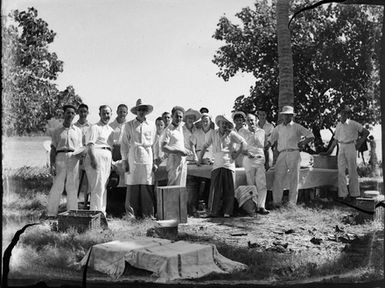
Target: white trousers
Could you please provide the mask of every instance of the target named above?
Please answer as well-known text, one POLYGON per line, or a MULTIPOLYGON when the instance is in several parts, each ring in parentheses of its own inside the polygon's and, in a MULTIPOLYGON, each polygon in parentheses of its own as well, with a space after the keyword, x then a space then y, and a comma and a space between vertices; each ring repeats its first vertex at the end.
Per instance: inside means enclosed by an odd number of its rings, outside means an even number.
POLYGON ((71 155, 74 153, 58 153, 55 160, 56 166, 56 176, 54 177, 53 184, 50 191, 48 198, 48 211, 47 216, 56 216, 58 213, 58 208, 60 203, 60 199, 65 187, 67 195, 67 210, 77 210, 78 208, 77 194, 79 182, 79 160, 71 155))
POLYGON ((267 195, 266 180, 265 169, 264 164, 260 164, 260 165, 252 167, 245 167, 246 180, 248 185, 255 185, 257 189, 258 195, 258 200, 257 207, 260 208, 265 208, 266 197, 267 195))
POLYGON ((284 186, 289 186, 289 202, 296 204, 298 197, 298 192, 299 172, 301 160, 300 153, 299 151, 286 152, 280 152, 275 165, 274 171, 273 194, 273 203, 278 204, 282 202, 283 193, 283 189, 287 187, 284 186), (285 184, 290 183, 287 185, 285 184))
POLYGON ((86 156, 85 161, 85 167, 87 175, 88 180, 89 188, 91 192, 90 201, 90 210, 96 210, 101 211, 105 214, 106 213, 107 195, 106 191, 108 180, 110 175, 111 167, 112 156, 111 151, 105 149, 101 149, 95 148, 94 153, 97 165, 97 169, 92 168, 90 164, 90 160, 89 155, 86 156))
POLYGON ((360 196, 360 193, 358 180, 357 165, 356 158, 357 160, 357 153, 354 142, 350 144, 339 144, 338 163, 338 197, 346 197, 349 193, 348 193, 346 177, 346 169, 348 169, 349 177, 349 190, 351 196, 355 197, 360 196))
POLYGON ((167 160, 168 184, 166 185, 171 186, 180 186, 184 187, 186 186, 187 174, 187 162, 186 157, 174 156, 176 155, 170 154, 167 160))

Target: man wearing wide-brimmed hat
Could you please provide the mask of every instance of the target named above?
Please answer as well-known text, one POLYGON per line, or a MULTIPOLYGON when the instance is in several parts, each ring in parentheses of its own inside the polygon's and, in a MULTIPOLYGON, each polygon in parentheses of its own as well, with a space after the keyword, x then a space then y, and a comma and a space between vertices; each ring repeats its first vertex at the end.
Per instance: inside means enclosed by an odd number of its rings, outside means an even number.
POLYGON ((127 188, 125 206, 127 214, 137 217, 150 217, 154 215, 154 206, 155 200, 154 195, 153 150, 153 146, 155 142, 156 130, 155 125, 146 120, 146 116, 153 111, 153 106, 148 104, 143 104, 140 98, 138 99, 135 106, 130 110, 137 118, 127 122, 124 129, 121 147, 122 160, 126 169, 126 182, 127 188))
POLYGON ((339 149, 337 160, 338 162, 338 196, 343 199, 347 198, 349 194, 352 199, 354 199, 360 195, 357 168, 357 147, 360 147, 369 134, 369 131, 356 121, 349 119, 351 112, 350 108, 346 106, 341 108, 339 113, 340 121, 337 125, 334 135, 334 139, 327 152, 320 154, 330 155, 338 143, 339 149), (349 192, 347 188, 346 173, 346 169, 348 169, 349 177, 349 192))
POLYGON ((179 106, 175 106, 172 110, 171 117, 172 115, 172 121, 170 125, 166 128, 164 133, 161 145, 163 152, 168 154, 166 169, 168 173, 168 186, 186 186, 187 170, 187 165, 186 156, 191 156, 193 153, 185 148, 185 143, 183 129, 183 120, 185 111, 183 107, 179 106))
POLYGON ((298 196, 298 187, 300 163, 301 163, 300 150, 304 148, 306 144, 313 140, 314 136, 312 132, 301 125, 293 121, 294 114, 294 108, 291 106, 283 106, 280 113, 282 116, 283 122, 274 128, 270 137, 268 140, 268 147, 277 142, 277 147, 279 154, 275 166, 273 188, 273 204, 276 206, 280 206, 282 202, 283 191, 285 183, 290 183, 289 192, 289 203, 296 204, 298 196), (287 177, 289 177, 289 181, 285 181, 287 177), (302 136, 305 139, 301 140, 302 136))
POLYGON ((213 150, 214 160, 213 169, 211 173, 211 182, 208 206, 210 216, 217 217, 222 215, 225 217, 229 217, 233 214, 234 194, 235 164, 231 154, 235 144, 240 144, 240 150, 244 150, 242 146, 246 144, 245 140, 234 131, 232 130, 234 126, 230 118, 225 115, 218 115, 215 120, 216 125, 219 127, 212 135, 203 146, 198 159, 198 163, 202 162, 203 155, 205 154, 207 148, 211 145, 213 146, 213 150))
MULTIPOLYGON (((247 134, 247 130, 245 127, 246 118, 246 114, 244 112, 240 111, 236 111, 232 114, 232 118, 235 125, 234 130, 236 132, 242 137, 245 139, 245 138, 247 134)), ((243 160, 244 156, 242 153, 236 153, 235 164, 236 167, 243 167, 243 160)), ((235 152, 239 152, 239 145, 235 145, 235 152)))
POLYGON ((193 158, 195 154, 194 151, 194 147, 192 141, 192 137, 195 132, 197 129, 193 123, 200 119, 201 115, 201 113, 196 110, 189 108, 184 114, 184 120, 185 126, 184 124, 183 129, 185 148, 188 150, 192 152, 192 156, 187 157, 187 161, 192 161, 197 160, 193 158))

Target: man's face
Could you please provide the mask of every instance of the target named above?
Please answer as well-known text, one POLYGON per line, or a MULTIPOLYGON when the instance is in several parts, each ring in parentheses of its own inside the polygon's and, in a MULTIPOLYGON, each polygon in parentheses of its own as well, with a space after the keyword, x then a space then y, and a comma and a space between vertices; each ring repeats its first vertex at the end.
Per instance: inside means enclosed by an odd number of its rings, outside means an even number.
POLYGON ((75 109, 71 108, 66 108, 65 112, 64 113, 64 122, 68 124, 71 124, 76 114, 76 113, 75 109))
POLYGON ((110 120, 112 112, 110 108, 108 107, 106 107, 102 109, 101 110, 99 114, 100 118, 102 123, 107 124, 110 120))
POLYGON ((89 113, 88 109, 85 107, 80 107, 82 108, 78 109, 79 118, 84 119, 86 119, 89 113))
POLYGON ((195 116, 191 115, 187 115, 189 116, 186 116, 186 124, 190 127, 192 126, 195 121, 196 117, 195 119, 195 116))
POLYGON ((217 123, 219 124, 219 129, 221 133, 223 133, 227 131, 230 131, 231 129, 231 124, 226 121, 221 120, 217 123))
POLYGON ((57 110, 56 113, 55 117, 58 119, 63 119, 63 111, 61 110, 57 110))
POLYGON ((202 126, 203 128, 207 129, 210 125, 210 120, 208 116, 204 116, 204 118, 203 116, 201 120, 202 126))
POLYGON ((282 114, 283 122, 285 125, 286 125, 291 122, 293 118, 293 114, 282 114))
POLYGON ((167 113, 162 116, 162 117, 164 121, 166 127, 167 126, 171 123, 171 114, 169 113, 167 113))
POLYGON ((263 121, 267 120, 266 119, 266 115, 267 116, 265 111, 258 111, 258 118, 263 121))
POLYGON ((234 122, 237 129, 238 127, 238 129, 242 127, 244 122, 244 121, 243 117, 238 117, 234 118, 234 122))
POLYGON ((164 130, 165 126, 164 121, 162 120, 157 120, 156 123, 156 128, 158 133, 162 132, 164 130))
POLYGON ((122 106, 118 108, 117 112, 117 116, 120 120, 124 120, 126 117, 128 113, 128 109, 126 107, 122 106))
POLYGON ((144 106, 143 107, 139 107, 137 110, 137 117, 140 119, 144 119, 145 117, 148 113, 148 108, 144 106))
POLYGON ((348 118, 348 116, 346 112, 345 111, 341 111, 343 112, 340 112, 339 117, 341 122, 344 123, 348 118))
POLYGON ((183 117, 184 113, 181 111, 177 110, 177 112, 176 110, 172 116, 173 123, 176 125, 178 125, 183 121, 183 117))
POLYGON ((254 115, 247 115, 246 119, 247 125, 248 123, 249 128, 252 127, 254 127, 256 124, 256 119, 254 115))

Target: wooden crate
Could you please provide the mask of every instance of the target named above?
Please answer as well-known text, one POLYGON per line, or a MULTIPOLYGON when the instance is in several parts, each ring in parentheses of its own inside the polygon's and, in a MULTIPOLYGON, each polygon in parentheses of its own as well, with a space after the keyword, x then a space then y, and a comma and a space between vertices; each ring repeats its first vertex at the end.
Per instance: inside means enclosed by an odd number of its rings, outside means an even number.
POLYGON ((181 223, 187 223, 187 194, 186 187, 176 186, 159 186, 156 188, 157 206, 157 220, 169 220, 174 219, 181 223))
POLYGON ((327 156, 317 155, 313 155, 313 167, 316 168, 336 169, 338 168, 337 161, 337 156, 327 156))
POLYGON ((80 233, 84 232, 87 230, 97 229, 101 228, 101 220, 100 211, 83 210, 71 210, 58 214, 58 230, 64 232, 70 228, 74 228, 80 233))

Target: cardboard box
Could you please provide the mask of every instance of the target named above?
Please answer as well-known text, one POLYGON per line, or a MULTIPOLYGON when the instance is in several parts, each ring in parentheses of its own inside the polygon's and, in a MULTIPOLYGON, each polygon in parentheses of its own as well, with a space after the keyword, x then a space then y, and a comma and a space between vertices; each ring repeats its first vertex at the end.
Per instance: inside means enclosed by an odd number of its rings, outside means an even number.
POLYGON ((337 162, 337 156, 327 156, 317 155, 313 155, 313 167, 316 168, 335 169, 339 168, 338 167, 337 162))
POLYGON ((187 194, 186 187, 176 186, 159 186, 156 188, 157 206, 157 220, 169 220, 174 219, 181 223, 187 223, 187 194))

